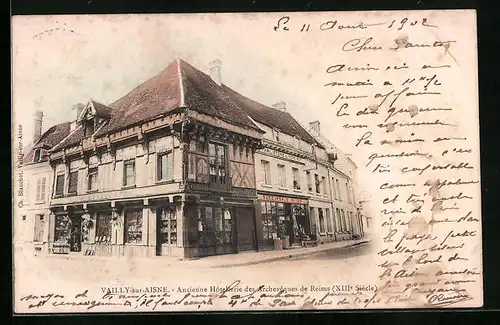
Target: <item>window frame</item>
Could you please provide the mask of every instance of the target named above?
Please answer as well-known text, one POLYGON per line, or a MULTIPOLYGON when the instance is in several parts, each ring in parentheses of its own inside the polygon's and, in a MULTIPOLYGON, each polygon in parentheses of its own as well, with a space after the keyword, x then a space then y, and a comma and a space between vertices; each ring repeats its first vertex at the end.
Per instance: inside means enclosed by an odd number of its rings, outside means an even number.
POLYGON ((230 181, 229 171, 228 156, 228 148, 227 144, 215 141, 208 141, 208 174, 210 183, 215 184, 228 184, 230 181), (214 159, 215 162, 214 167, 214 174, 212 174, 212 168, 211 159, 214 159), (223 159, 220 159, 219 154, 221 147, 223 150, 223 159), (210 147, 212 144, 214 147, 214 155, 210 151, 210 147), (222 169, 224 172, 224 176, 220 175, 222 169), (220 168, 223 167, 223 169, 220 168))
POLYGON ((294 167, 292 167, 293 188, 295 190, 301 190, 300 177, 300 172, 298 168, 294 167))
POLYGON ((66 173, 64 172, 57 172, 55 176, 54 197, 59 197, 64 196, 65 192, 65 183, 66 173), (59 177, 61 180, 61 191, 62 192, 58 193, 58 181, 59 177))
POLYGON ((174 180, 174 161, 173 150, 167 150, 165 151, 159 152, 157 153, 156 178, 156 182, 170 182, 174 180), (162 158, 166 156, 166 161, 167 165, 166 170, 167 177, 163 177, 163 167, 162 158), (171 164, 170 168, 171 172, 168 176, 169 167, 168 163, 169 164, 171 164))
POLYGON ((123 243, 126 245, 141 245, 143 242, 143 230, 144 222, 143 209, 139 208, 129 208, 124 210, 123 215, 124 213, 124 220, 123 243), (129 230, 129 223, 131 218, 135 219, 137 228, 137 224, 140 224, 139 229, 140 230, 129 230), (137 236, 138 240, 137 239, 133 240, 129 240, 130 234, 140 234, 140 236, 137 236), (140 223, 138 221, 140 215, 140 223))
POLYGON ((266 160, 261 160, 261 164, 263 173, 263 184, 266 185, 271 186, 271 173, 270 162, 266 160))
POLYGON ((128 159, 123 161, 123 176, 122 187, 126 188, 135 187, 136 185, 136 159, 134 158, 130 159, 128 159), (134 180, 133 184, 127 184, 127 167, 128 165, 132 165, 133 167, 133 176, 134 180))
POLYGON ((68 175, 68 181, 67 194, 70 195, 77 195, 78 193, 78 178, 79 170, 73 170, 75 171, 70 171, 68 175), (76 184, 74 184, 75 189, 73 193, 71 190, 71 188, 72 182, 71 184, 72 176, 73 175, 77 174, 76 175, 76 178, 73 179, 76 179, 76 184))
POLYGON ((42 177, 37 178, 37 183, 35 197, 35 203, 43 203, 45 202, 46 190, 46 177, 44 176, 42 177))
POLYGON ((99 175, 98 171, 98 167, 91 167, 93 168, 89 168, 87 178, 87 191, 89 192, 93 192, 98 191, 98 175, 99 175), (95 180, 95 184, 96 188, 92 188, 91 183, 92 185, 91 179, 93 175, 96 179, 95 180))
POLYGON ((286 166, 283 164, 277 164, 278 174, 278 179, 277 177, 278 184, 277 184, 279 188, 287 188, 287 187, 286 166))

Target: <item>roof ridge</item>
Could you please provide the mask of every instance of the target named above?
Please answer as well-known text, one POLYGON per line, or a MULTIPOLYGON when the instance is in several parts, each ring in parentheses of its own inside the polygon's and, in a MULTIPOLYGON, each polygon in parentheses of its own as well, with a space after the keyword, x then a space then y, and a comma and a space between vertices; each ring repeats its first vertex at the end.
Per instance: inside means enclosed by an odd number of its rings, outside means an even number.
POLYGON ((185 94, 181 68, 181 61, 185 62, 177 56, 176 62, 177 60, 177 70, 179 81, 180 99, 180 106, 183 107, 185 106, 185 94))

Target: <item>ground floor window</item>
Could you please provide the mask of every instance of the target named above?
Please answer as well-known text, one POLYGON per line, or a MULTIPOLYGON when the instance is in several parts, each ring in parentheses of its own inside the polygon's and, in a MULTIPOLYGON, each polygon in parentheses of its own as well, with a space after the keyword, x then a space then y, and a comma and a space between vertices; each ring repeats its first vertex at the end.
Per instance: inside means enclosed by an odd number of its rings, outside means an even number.
POLYGON ((332 221, 330 213, 330 209, 326 208, 328 209, 325 209, 326 213, 327 231, 329 232, 332 232, 333 230, 332 221))
POLYGON ((326 232, 325 219, 324 215, 323 210, 322 208, 318 208, 318 213, 319 223, 320 233, 324 233, 326 232))
POLYGON ((44 215, 42 214, 37 214, 35 215, 34 236, 34 242, 43 242, 44 224, 44 215))
POLYGON ((70 233, 70 220, 68 216, 66 215, 56 215, 55 218, 55 223, 54 242, 58 242, 69 243, 70 233))
POLYGON ((126 209, 125 212, 125 243, 142 243, 142 224, 143 220, 142 215, 142 209, 126 209))

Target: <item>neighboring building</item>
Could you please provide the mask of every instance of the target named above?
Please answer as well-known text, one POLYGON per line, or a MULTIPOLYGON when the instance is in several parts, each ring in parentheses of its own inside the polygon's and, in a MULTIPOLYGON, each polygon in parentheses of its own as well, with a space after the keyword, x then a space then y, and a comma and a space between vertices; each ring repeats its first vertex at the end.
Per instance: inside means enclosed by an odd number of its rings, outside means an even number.
POLYGON ((19 212, 15 214, 14 225, 14 240, 15 246, 37 251, 46 251, 49 231, 49 225, 48 221, 50 213, 49 206, 50 195, 52 186, 53 170, 49 164, 48 155, 48 151, 70 134, 70 123, 63 123, 53 126, 41 135, 43 115, 42 111, 36 111, 33 122, 33 133, 34 137, 31 143, 25 151, 23 158, 21 171, 23 175, 23 189, 22 206, 19 207, 19 212))
POLYGON ((263 133, 226 93, 220 82, 220 62, 214 61, 211 70, 212 78, 181 60, 175 60, 156 76, 146 81, 118 100, 107 106, 90 100, 78 116, 76 127, 67 138, 51 150, 50 159, 55 171, 49 225, 49 251, 53 253, 76 252, 87 255, 118 255, 135 256, 174 255, 182 257, 193 257, 230 253, 257 248, 257 237, 255 223, 255 210, 256 200, 254 154, 260 144, 263 133))
POLYGON ((330 183, 330 195, 329 200, 332 205, 332 211, 334 211, 334 220, 335 236, 336 240, 345 240, 364 236, 363 224, 360 212, 360 205, 356 198, 356 171, 357 167, 350 157, 341 151, 331 142, 321 134, 320 125, 319 121, 310 122, 310 132, 316 139, 320 143, 326 148, 327 154, 331 163, 328 170, 330 183))
POLYGON ((324 241, 333 241, 333 231, 331 215, 331 206, 328 195, 327 170, 328 170, 325 150, 286 110, 285 102, 276 103, 272 108, 249 99, 233 91, 226 87, 227 92, 265 133, 262 143, 262 148, 256 151, 255 158, 257 189, 261 208, 256 210, 256 217, 261 249, 272 247, 274 238, 289 236, 291 244, 300 244, 305 235, 324 241))

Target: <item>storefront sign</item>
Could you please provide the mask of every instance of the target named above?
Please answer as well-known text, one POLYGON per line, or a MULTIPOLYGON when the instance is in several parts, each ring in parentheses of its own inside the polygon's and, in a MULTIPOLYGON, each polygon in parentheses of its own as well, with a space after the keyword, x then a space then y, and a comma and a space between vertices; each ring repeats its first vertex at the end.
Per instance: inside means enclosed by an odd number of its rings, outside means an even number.
POLYGON ((268 148, 264 148, 260 150, 262 153, 270 155, 276 157, 292 161, 298 163, 303 164, 302 159, 299 158, 293 155, 289 154, 283 152, 268 148))
POLYGON ((263 201, 276 202, 283 203, 298 204, 302 204, 306 205, 309 203, 307 199, 296 198, 268 195, 259 195, 259 199, 263 201))

